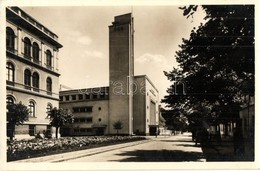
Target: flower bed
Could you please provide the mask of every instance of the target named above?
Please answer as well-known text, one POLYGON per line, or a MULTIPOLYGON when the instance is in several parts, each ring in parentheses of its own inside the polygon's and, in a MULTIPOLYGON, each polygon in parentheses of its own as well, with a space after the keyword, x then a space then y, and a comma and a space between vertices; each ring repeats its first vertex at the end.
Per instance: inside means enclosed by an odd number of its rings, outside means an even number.
POLYGON ((125 142, 136 141, 145 139, 144 137, 126 136, 87 136, 85 137, 62 137, 58 139, 52 138, 54 139, 38 139, 14 141, 10 142, 11 141, 7 140, 7 161, 12 161, 16 160, 43 156, 60 153, 79 150, 85 149, 102 146, 112 144, 120 143, 125 142))

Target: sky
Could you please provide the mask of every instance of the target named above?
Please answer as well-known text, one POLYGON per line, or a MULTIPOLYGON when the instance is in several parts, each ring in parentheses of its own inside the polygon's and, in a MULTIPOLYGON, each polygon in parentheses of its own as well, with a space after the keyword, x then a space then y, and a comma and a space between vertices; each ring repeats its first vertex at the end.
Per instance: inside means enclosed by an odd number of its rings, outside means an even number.
POLYGON ((60 84, 70 87, 74 89, 79 88, 87 88, 105 86, 109 86, 109 52, 108 27, 112 22, 115 16, 131 12, 133 12, 134 22, 134 71, 135 75, 147 75, 159 91, 159 98, 161 99, 167 94, 166 90, 172 83, 168 81, 163 71, 170 71, 178 65, 175 59, 175 52, 180 49, 178 47, 182 42, 182 38, 188 39, 191 31, 193 27, 197 27, 203 20, 204 13, 201 10, 192 17, 187 18, 182 15, 182 10, 178 9, 179 6, 108 6, 58 7, 46 6, 48 7, 20 7, 34 18, 59 36, 59 42, 64 46, 59 51, 59 58, 60 84))

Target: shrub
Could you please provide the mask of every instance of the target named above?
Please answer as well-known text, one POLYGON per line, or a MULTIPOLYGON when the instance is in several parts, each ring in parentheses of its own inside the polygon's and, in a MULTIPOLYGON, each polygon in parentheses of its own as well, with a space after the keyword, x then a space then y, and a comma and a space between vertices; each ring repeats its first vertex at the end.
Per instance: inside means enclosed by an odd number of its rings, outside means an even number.
POLYGON ((7 161, 12 161, 16 160, 42 156, 72 151, 86 149, 88 148, 101 146, 105 145, 118 143, 123 142, 125 142, 141 140, 145 139, 144 137, 126 136, 89 136, 85 137, 62 137, 59 139, 38 139, 26 140, 22 140, 16 141, 18 140, 11 141, 7 140, 7 161))

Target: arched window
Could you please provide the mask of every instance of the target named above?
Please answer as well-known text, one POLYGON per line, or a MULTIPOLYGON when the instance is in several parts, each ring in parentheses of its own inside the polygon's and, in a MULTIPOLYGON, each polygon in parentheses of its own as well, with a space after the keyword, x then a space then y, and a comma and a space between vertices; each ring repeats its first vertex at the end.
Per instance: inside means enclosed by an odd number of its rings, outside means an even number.
POLYGON ((34 72, 32 76, 33 81, 32 86, 33 86, 33 90, 39 92, 39 74, 35 72, 34 72))
POLYGON ((14 104, 15 101, 13 97, 9 96, 7 96, 6 100, 6 104, 9 105, 14 104))
POLYGON ((33 101, 29 101, 29 113, 31 117, 35 117, 36 115, 36 113, 35 108, 36 110, 35 103, 33 101))
POLYGON ((52 55, 50 51, 48 49, 46 52, 46 64, 47 68, 52 69, 52 55))
POLYGON ((9 27, 7 27, 6 30, 6 49, 10 51, 14 52, 15 48, 15 35, 13 30, 9 27))
POLYGON ((9 62, 7 62, 6 67, 6 77, 7 81, 12 82, 14 82, 14 79, 15 69, 13 64, 9 62))
POLYGON ((24 72, 24 84, 26 89, 31 89, 31 74, 30 70, 26 69, 24 72))
POLYGON ((35 41, 33 44, 33 62, 38 63, 39 63, 39 52, 40 50, 38 45, 35 41))
POLYGON ((31 40, 30 42, 29 38, 25 37, 24 40, 24 54, 25 58, 29 59, 30 61, 31 57, 31 40))
POLYGON ((52 93, 52 81, 50 77, 48 77, 46 81, 46 84, 47 94, 51 95, 52 93))

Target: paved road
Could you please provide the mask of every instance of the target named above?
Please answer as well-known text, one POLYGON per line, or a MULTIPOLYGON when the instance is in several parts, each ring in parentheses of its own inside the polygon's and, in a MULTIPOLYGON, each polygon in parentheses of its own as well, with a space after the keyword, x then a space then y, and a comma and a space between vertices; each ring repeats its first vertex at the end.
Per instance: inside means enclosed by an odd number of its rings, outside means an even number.
POLYGON ((69 160, 66 161, 70 162, 128 162, 156 162, 169 161, 173 162, 190 161, 206 161, 203 155, 202 151, 200 147, 196 147, 192 141, 191 143, 191 134, 186 133, 182 135, 173 136, 169 137, 163 137, 153 138, 152 141, 123 148, 113 150, 101 153, 83 157, 78 158, 69 160))

